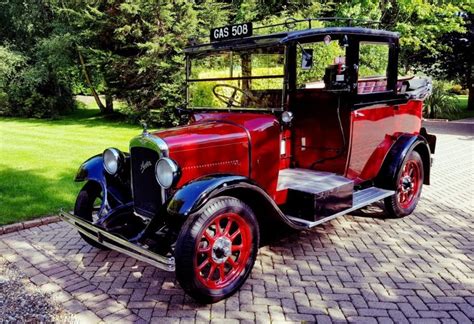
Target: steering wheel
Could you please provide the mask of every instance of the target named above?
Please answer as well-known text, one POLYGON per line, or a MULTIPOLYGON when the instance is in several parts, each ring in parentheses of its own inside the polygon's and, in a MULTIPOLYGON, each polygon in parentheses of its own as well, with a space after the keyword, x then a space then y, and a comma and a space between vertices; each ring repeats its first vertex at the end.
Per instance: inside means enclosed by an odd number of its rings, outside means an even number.
POLYGON ((227 105, 228 108, 232 107, 241 108, 242 106, 242 97, 239 103, 236 99, 236 96, 239 92, 244 96, 248 98, 253 101, 257 100, 256 99, 252 94, 242 89, 232 85, 226 84, 217 84, 213 87, 212 91, 213 93, 216 97, 218 99, 227 105), (234 90, 230 96, 217 92, 218 87, 219 88, 230 88, 234 90))

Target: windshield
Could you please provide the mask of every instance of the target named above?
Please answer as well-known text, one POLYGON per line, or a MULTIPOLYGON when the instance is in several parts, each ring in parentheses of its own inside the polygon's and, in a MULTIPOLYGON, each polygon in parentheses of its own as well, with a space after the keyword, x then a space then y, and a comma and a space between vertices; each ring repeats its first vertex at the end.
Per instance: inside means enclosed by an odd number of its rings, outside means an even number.
POLYGON ((243 109, 282 109, 282 104, 284 81, 284 47, 279 46, 247 50, 231 51, 225 51, 193 55, 188 58, 188 108, 243 109))

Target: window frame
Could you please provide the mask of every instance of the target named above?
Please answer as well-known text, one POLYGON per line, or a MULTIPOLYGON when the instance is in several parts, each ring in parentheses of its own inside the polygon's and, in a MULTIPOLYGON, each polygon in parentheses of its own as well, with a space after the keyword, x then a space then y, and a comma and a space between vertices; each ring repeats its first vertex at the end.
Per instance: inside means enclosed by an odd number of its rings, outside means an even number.
POLYGON ((387 99, 388 100, 392 99, 390 96, 392 95, 396 95, 397 91, 396 85, 397 87, 398 63, 398 41, 391 38, 375 37, 361 37, 356 41, 357 47, 357 58, 356 62, 357 66, 356 85, 354 90, 358 97, 364 101, 369 98, 374 97, 379 97, 384 94, 389 96, 387 99), (364 43, 381 44, 388 44, 388 64, 386 74, 387 86, 385 90, 381 91, 366 93, 358 93, 359 83, 360 54, 360 45, 364 43))

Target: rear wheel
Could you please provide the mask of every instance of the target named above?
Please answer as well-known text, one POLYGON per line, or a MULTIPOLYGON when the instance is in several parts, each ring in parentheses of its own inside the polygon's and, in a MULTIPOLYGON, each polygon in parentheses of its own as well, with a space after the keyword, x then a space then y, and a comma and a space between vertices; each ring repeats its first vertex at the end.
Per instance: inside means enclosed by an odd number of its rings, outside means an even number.
POLYGON ((175 251, 176 263, 176 277, 185 291, 199 302, 210 303, 216 302, 233 294, 242 286, 253 268, 259 244, 259 228, 254 214, 248 206, 236 198, 230 197, 220 197, 211 200, 197 213, 191 216, 185 223, 178 237, 175 251))
MULTIPOLYGON (((97 216, 97 213, 99 209, 103 199, 103 195, 102 190, 99 184, 92 182, 88 182, 81 190, 78 195, 76 201, 74 210, 74 214, 79 217, 89 222, 93 222, 97 216)), ((83 233, 79 232, 82 239, 92 246, 104 250, 108 250, 108 248, 84 235, 83 233)))
POLYGON ((423 162, 418 152, 412 150, 408 155, 398 173, 396 182, 393 186, 396 194, 390 197, 386 198, 384 202, 386 210, 391 217, 399 218, 411 214, 416 207, 420 197, 424 178, 423 162))

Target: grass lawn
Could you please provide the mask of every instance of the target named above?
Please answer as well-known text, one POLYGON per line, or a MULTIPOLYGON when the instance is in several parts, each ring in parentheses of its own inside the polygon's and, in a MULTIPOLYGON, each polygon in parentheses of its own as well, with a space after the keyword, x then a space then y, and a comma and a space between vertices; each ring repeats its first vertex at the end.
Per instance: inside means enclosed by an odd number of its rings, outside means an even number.
POLYGON ((470 118, 474 118, 474 111, 468 111, 467 109, 468 99, 468 95, 461 95, 457 96, 457 105, 460 111, 459 112, 454 119, 461 119, 470 118))
POLYGON ((141 132, 141 127, 112 121, 105 120, 99 116, 96 108, 85 107, 62 119, 53 121, 32 119, 6 118, 0 118, 0 225, 26 220, 41 216, 57 214, 58 210, 63 207, 69 210, 73 207, 76 195, 82 185, 73 181, 76 172, 81 163, 91 156, 102 152, 106 148, 112 146, 128 151, 128 144, 130 139, 141 132))

